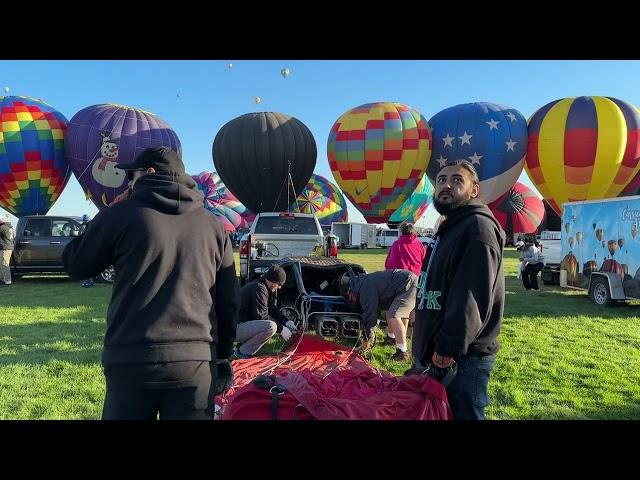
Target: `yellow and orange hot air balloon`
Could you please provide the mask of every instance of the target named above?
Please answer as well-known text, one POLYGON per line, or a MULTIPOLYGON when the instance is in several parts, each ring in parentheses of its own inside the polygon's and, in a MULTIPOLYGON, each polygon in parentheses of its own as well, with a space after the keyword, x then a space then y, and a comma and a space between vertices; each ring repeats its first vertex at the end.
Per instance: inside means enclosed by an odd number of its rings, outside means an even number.
POLYGON ((593 96, 567 98, 554 101, 546 105, 533 114, 528 123, 528 147, 525 168, 528 175, 539 191, 557 213, 561 213, 564 202, 617 197, 640 170, 640 111, 629 103, 610 97, 593 96))
POLYGON ((385 223, 389 218, 411 195, 423 176, 432 152, 432 137, 427 121, 417 110, 399 103, 379 102, 362 105, 346 112, 334 124, 328 137, 327 152, 329 164, 336 181, 343 192, 370 223, 385 223))

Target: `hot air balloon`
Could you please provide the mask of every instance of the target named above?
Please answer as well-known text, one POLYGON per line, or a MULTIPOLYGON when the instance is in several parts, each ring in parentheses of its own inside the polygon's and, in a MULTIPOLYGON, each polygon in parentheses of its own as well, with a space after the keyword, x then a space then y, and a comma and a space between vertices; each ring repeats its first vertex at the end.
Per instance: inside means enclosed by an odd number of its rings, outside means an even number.
POLYGON ((228 69, 234 68, 233 67, 233 63, 228 63, 227 65, 228 69))
POLYGON ((514 233, 534 233, 542 223, 545 213, 544 205, 541 199, 529 188, 525 185, 518 182, 502 196, 488 206, 505 231, 507 238, 513 238, 514 233))
POLYGON ((596 228, 596 223, 593 223, 592 226, 593 230, 597 229, 596 228))
POLYGON ((0 206, 15 216, 46 214, 63 191, 71 174, 71 169, 64 155, 67 120, 62 114, 46 103, 29 97, 15 96, 0 97, 1 120, 0 125, 0 206))
POLYGON ((244 228, 248 228, 255 218, 255 215, 246 208, 226 187, 216 172, 206 171, 192 177, 196 182, 197 187, 204 197, 204 207, 216 216, 223 224, 226 231, 231 232, 244 228))
POLYGON ((571 286, 576 286, 578 279, 578 262, 576 257, 570 252, 565 256, 561 262, 560 268, 567 271, 567 284, 571 286))
POLYGON ((599 240, 597 241, 602 241, 604 237, 604 230, 601 228, 597 229, 596 230, 596 238, 599 240))
POLYGON ((429 122, 433 137, 433 152, 427 171, 429 178, 435 183, 437 173, 448 160, 465 159, 473 162, 480 179, 480 198, 487 204, 496 200, 506 193, 516 182, 522 171, 527 147, 527 128, 526 121, 522 114, 514 109, 491 103, 480 102, 459 105, 445 109, 432 117, 429 122))
POLYGON ((609 252, 612 257, 613 257, 618 248, 618 245, 616 241, 614 240, 609 240, 607 243, 609 252))
POLYGON ((116 168, 117 163, 130 163, 145 149, 150 147, 167 146, 181 154, 181 146, 177 135, 165 121, 153 113, 122 105, 112 104, 100 104, 87 107, 75 114, 69 122, 68 137, 65 147, 65 155, 86 196, 100 209, 105 207, 127 188, 128 184, 125 172, 116 168))
POLYGON ((568 242, 570 249, 573 247, 574 243, 574 239, 573 237, 569 237, 568 240, 568 242))
POLYGON ((387 223, 390 228, 396 228, 403 222, 409 222, 414 223, 420 219, 430 204, 434 192, 434 188, 425 173, 422 178, 413 194, 392 214, 387 223))
POLYGON ((631 228, 631 234, 634 240, 637 235, 638 231, 638 227, 636 223, 634 223, 631 228))
POLYGON ((619 238, 617 242, 618 245, 620 249, 622 248, 624 244, 624 240, 623 238, 619 238))
POLYGON ((291 207, 292 212, 310 213, 315 214, 322 226, 329 226, 334 222, 346 222, 348 219, 348 213, 346 201, 339 189, 324 177, 316 174, 312 174, 311 178, 306 186, 291 207))
POLYGON ((229 190, 253 213, 276 211, 285 211, 307 184, 315 167, 317 152, 314 137, 306 125, 299 120, 286 114, 270 112, 261 112, 242 115, 225 124, 216 135, 213 145, 213 160, 216 170, 229 190))
POLYGON ((562 220, 560 217, 546 201, 542 200, 544 207, 545 212, 544 219, 539 228, 539 231, 545 230, 552 231, 560 231, 561 229, 562 220))
POLYGON ((286 79, 289 75, 290 72, 288 68, 284 68, 280 70, 282 71, 280 72, 283 77, 284 78, 286 79))
POLYGON ((601 272, 605 272, 614 273, 621 276, 623 280, 625 274, 624 269, 620 263, 612 259, 606 259, 603 263, 600 269, 601 272))
POLYGON ((579 244, 577 245, 581 245, 583 240, 583 232, 576 232, 575 236, 576 238, 576 242, 579 244))
POLYGON ((544 198, 548 200, 556 212, 561 213, 564 202, 617 197, 640 169, 640 114, 634 106, 615 98, 594 96, 561 99, 552 102, 539 109, 529 120, 529 141, 525 169, 530 178, 544 198))
POLYGON ((261 99, 260 97, 256 96, 254 99, 255 104, 260 104, 262 100, 261 99))
POLYGON ((571 224, 569 223, 565 223, 564 229, 565 227, 565 232, 568 234, 570 232, 571 228, 571 224))
POLYGON ((418 111, 400 103, 380 102, 362 105, 346 112, 333 124, 328 138, 327 149, 329 164, 335 179, 342 191, 363 215, 369 223, 384 223, 414 192, 424 173, 431 154, 431 134, 426 120, 418 111))

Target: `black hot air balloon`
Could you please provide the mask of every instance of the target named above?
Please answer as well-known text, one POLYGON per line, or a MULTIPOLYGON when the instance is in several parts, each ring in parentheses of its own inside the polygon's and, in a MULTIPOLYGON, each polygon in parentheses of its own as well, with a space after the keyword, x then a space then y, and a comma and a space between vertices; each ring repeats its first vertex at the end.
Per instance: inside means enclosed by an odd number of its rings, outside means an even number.
POLYGON ((307 185, 315 168, 317 152, 315 139, 306 125, 296 118, 285 114, 273 112, 259 112, 241 115, 225 124, 216 135, 213 144, 213 163, 224 184, 248 209, 255 213, 274 211, 286 211, 288 207, 307 185))

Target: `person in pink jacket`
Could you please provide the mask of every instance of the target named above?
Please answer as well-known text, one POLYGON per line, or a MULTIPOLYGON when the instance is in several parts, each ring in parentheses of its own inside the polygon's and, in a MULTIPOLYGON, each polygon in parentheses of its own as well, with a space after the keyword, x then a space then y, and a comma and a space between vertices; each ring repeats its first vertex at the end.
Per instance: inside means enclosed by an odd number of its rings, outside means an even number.
MULTIPOLYGON (((417 238, 417 231, 412 223, 404 223, 400 229, 401 235, 392 245, 389 250, 385 263, 385 269, 399 269, 408 270, 420 276, 422 264, 426 253, 426 248, 417 238)), ((389 319, 387 327, 387 337, 384 344, 394 345, 407 356, 407 331, 409 327, 413 322, 414 313, 412 312, 410 318, 396 319, 389 319)))

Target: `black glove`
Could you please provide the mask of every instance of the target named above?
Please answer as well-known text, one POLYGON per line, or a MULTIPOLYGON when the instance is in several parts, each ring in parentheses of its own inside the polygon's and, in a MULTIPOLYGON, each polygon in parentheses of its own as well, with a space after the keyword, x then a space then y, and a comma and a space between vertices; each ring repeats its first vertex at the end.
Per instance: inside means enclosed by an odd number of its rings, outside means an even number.
POLYGON ((438 367, 432 364, 426 372, 427 374, 442 384, 447 388, 455 378, 457 373, 457 364, 454 360, 450 366, 444 368, 438 367))
POLYGON ((215 387, 215 391, 216 395, 221 395, 231 388, 233 384, 234 378, 232 366, 229 360, 223 359, 219 359, 215 361, 216 366, 215 387))

